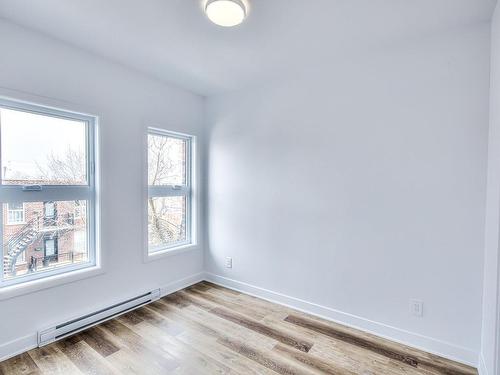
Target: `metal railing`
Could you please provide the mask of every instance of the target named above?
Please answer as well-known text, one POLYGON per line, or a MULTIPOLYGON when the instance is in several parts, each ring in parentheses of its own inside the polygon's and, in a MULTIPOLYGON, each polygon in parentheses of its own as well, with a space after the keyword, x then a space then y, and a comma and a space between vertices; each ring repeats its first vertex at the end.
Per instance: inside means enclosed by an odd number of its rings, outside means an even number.
POLYGON ((84 254, 76 253, 72 251, 71 252, 54 254, 54 255, 38 257, 36 256, 31 256, 30 261, 28 267, 28 272, 35 272, 41 267, 45 268, 54 265, 62 263, 73 263, 82 259, 78 258, 82 258, 84 254))
POLYGON ((15 235, 10 238, 4 246, 8 249, 8 253, 9 252, 14 249, 16 245, 32 231, 38 231, 39 227, 40 217, 38 216, 27 222, 15 235))

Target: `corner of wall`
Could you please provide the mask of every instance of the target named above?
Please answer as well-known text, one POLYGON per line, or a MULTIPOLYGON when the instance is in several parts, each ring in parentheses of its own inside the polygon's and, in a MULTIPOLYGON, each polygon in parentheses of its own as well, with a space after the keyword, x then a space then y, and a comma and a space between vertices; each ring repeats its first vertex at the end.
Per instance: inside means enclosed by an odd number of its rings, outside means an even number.
POLYGON ((489 375, 486 365, 484 357, 481 352, 479 356, 479 360, 478 371, 479 375, 489 375))
POLYGON ((488 143, 488 177, 486 211, 485 234, 483 291, 481 341, 479 359, 479 375, 496 375, 500 373, 500 277, 500 246, 499 237, 500 215, 500 198, 499 194, 500 180, 500 142, 498 137, 500 133, 500 70, 498 66, 500 59, 500 5, 497 4, 491 23, 491 52, 490 75, 490 110, 488 143))

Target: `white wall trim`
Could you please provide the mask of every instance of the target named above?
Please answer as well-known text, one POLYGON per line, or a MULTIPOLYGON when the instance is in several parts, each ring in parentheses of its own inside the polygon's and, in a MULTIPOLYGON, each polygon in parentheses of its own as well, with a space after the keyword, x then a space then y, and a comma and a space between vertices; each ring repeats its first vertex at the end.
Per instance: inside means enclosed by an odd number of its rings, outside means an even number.
POLYGON ((486 365, 486 363, 483 354, 481 353, 479 357, 479 362, 478 371, 479 375, 489 375, 486 365))
POLYGON ((471 349, 462 347, 446 342, 412 332, 404 330, 344 312, 286 295, 262 288, 246 283, 210 273, 206 273, 205 278, 206 280, 225 287, 251 295, 313 315, 373 334, 383 338, 452 360, 475 367, 478 367, 478 353, 471 349))
MULTIPOLYGON (((0 362, 37 347, 37 332, 0 345, 0 362)), ((172 282, 162 287, 161 288, 161 296, 164 296, 185 288, 204 280, 205 276, 205 272, 201 272, 172 282)))
POLYGON ((185 288, 200 282, 205 279, 205 275, 204 271, 199 273, 195 274, 185 278, 172 282, 161 288, 161 297, 168 295, 185 288))
POLYGON ((12 357, 30 350, 37 347, 37 337, 36 333, 34 333, 6 343, 0 345, 0 362, 12 357))

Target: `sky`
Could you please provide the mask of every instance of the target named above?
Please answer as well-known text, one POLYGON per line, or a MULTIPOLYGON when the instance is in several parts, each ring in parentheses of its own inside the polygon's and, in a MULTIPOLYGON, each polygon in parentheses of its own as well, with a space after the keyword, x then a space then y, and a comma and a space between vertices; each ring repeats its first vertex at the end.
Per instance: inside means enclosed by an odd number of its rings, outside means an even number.
POLYGON ((82 153, 85 149, 86 122, 75 121, 4 108, 0 108, 0 123, 1 151, 0 155, 1 169, 4 179, 14 178, 17 172, 35 178, 40 177, 40 171, 37 163, 44 169, 47 164, 47 157, 51 154, 64 156, 69 148, 82 153))

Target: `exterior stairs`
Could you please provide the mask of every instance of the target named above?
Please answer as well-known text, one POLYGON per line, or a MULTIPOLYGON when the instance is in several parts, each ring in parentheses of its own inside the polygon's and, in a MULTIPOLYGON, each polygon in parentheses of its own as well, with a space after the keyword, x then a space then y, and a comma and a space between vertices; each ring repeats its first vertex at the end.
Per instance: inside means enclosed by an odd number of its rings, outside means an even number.
POLYGON ((27 248, 30 245, 37 240, 40 234, 33 222, 27 224, 9 241, 5 245, 7 251, 4 254, 4 274, 15 274, 15 266, 18 258, 27 248))

